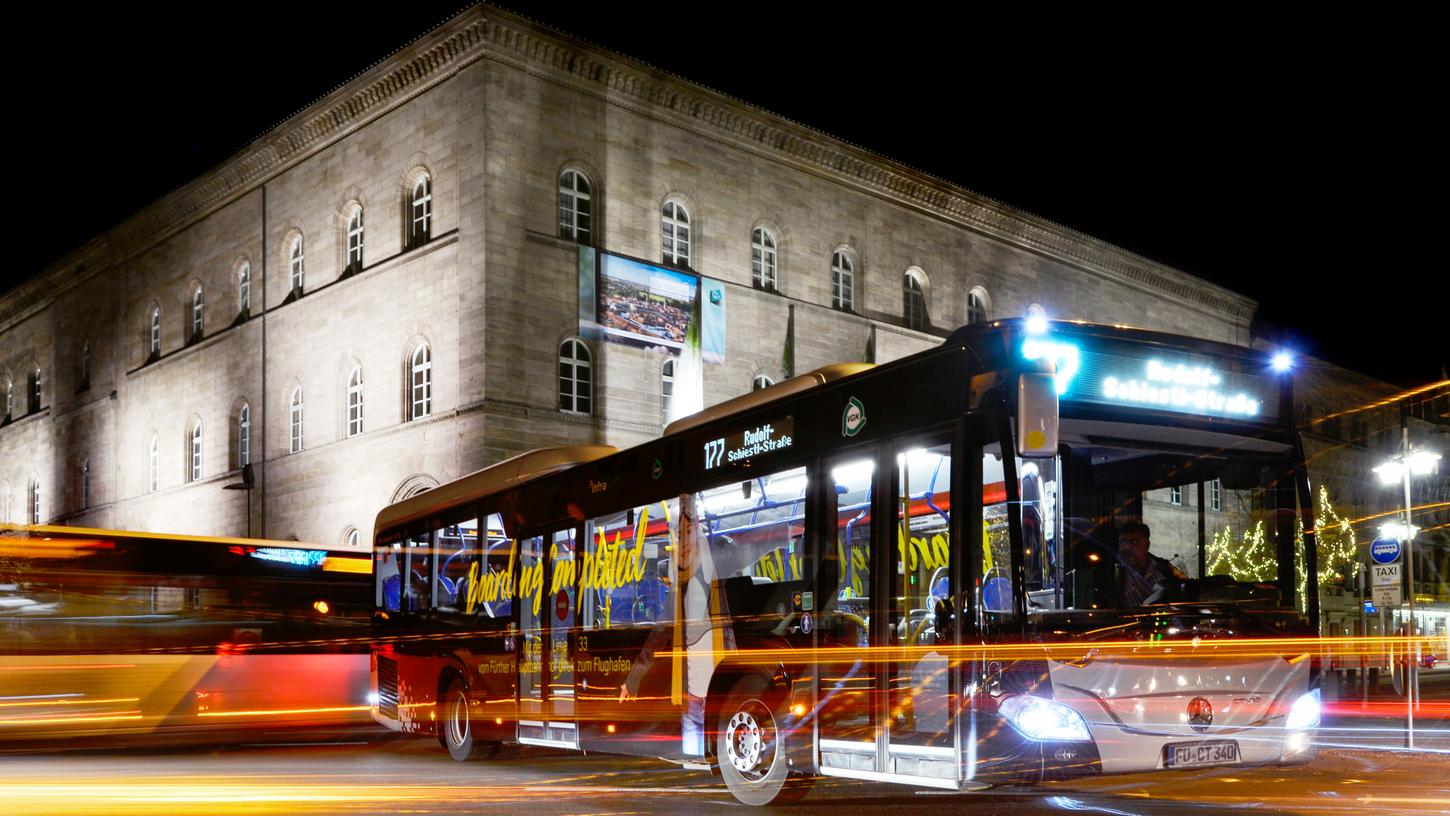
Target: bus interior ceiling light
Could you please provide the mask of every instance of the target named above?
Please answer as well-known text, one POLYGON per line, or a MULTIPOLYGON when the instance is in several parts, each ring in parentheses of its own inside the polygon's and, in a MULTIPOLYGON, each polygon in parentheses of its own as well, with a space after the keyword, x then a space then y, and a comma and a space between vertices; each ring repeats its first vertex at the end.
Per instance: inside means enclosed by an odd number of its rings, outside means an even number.
POLYGON ((1091 737, 1081 714, 1069 706, 1040 697, 1029 695, 1016 695, 1004 699, 1000 706, 1000 714, 1021 733, 1031 739, 1042 741, 1090 741, 1091 737))

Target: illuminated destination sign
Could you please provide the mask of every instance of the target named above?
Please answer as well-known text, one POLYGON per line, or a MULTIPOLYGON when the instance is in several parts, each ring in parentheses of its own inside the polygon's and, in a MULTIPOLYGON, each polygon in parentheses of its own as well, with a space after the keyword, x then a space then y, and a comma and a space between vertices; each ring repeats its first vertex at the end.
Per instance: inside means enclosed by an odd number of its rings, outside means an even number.
POLYGON ((1062 400, 1251 421, 1271 421, 1278 416, 1278 385, 1270 378, 1238 370, 1233 362, 1182 352, 1110 346, 1111 351, 1063 341, 1036 341, 1040 346, 1024 346, 1024 357, 1050 359, 1056 363, 1062 400))
POLYGON ((737 464, 746 463, 764 456, 789 449, 794 443, 793 417, 787 417, 759 424, 730 435, 708 440, 703 445, 705 470, 715 469, 725 464, 737 464))
POLYGON ((1140 376, 1104 376, 1098 385, 1104 400, 1204 415, 1252 418, 1262 412, 1263 399, 1244 391, 1225 390, 1223 375, 1210 366, 1166 363, 1158 359, 1148 359, 1140 376))

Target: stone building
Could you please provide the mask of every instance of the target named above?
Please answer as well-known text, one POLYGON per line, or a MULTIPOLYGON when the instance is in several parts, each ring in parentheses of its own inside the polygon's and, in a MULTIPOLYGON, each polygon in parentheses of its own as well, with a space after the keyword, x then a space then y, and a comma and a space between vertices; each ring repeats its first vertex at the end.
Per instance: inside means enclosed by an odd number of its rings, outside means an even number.
POLYGON ((0 300, 0 386, 13 394, 0 431, 0 492, 5 520, 366 543, 375 513, 388 502, 535 446, 584 442, 631 445, 660 432, 669 371, 658 354, 578 338, 579 245, 682 268, 721 282, 729 304, 726 360, 704 372, 705 405, 789 375, 783 353, 790 325, 796 371, 871 355, 883 362, 931 346, 963 322, 1022 314, 1034 302, 1054 316, 1140 326, 1246 345, 1256 304, 1246 297, 980 196, 813 130, 494 8, 468 9, 271 130, 229 160, 85 244, 0 300), (255 489, 234 491, 248 464, 255 489))

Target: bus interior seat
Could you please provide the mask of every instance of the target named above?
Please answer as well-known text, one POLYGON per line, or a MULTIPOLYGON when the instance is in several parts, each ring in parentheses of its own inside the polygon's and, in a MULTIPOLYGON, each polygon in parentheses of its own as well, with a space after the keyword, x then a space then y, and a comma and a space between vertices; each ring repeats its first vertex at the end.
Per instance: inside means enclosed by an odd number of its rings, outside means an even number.
POLYGON ((401 576, 395 573, 384 579, 383 584, 384 607, 390 611, 401 611, 401 576))

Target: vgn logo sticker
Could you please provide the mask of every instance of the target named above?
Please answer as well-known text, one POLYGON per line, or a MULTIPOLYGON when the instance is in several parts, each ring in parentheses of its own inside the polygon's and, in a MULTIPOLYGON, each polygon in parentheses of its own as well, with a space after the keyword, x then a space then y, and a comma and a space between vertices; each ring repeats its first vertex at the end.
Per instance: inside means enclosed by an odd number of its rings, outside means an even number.
POLYGON ((848 437, 854 437, 863 429, 867 421, 864 405, 856 397, 850 397, 842 414, 842 435, 848 437))

